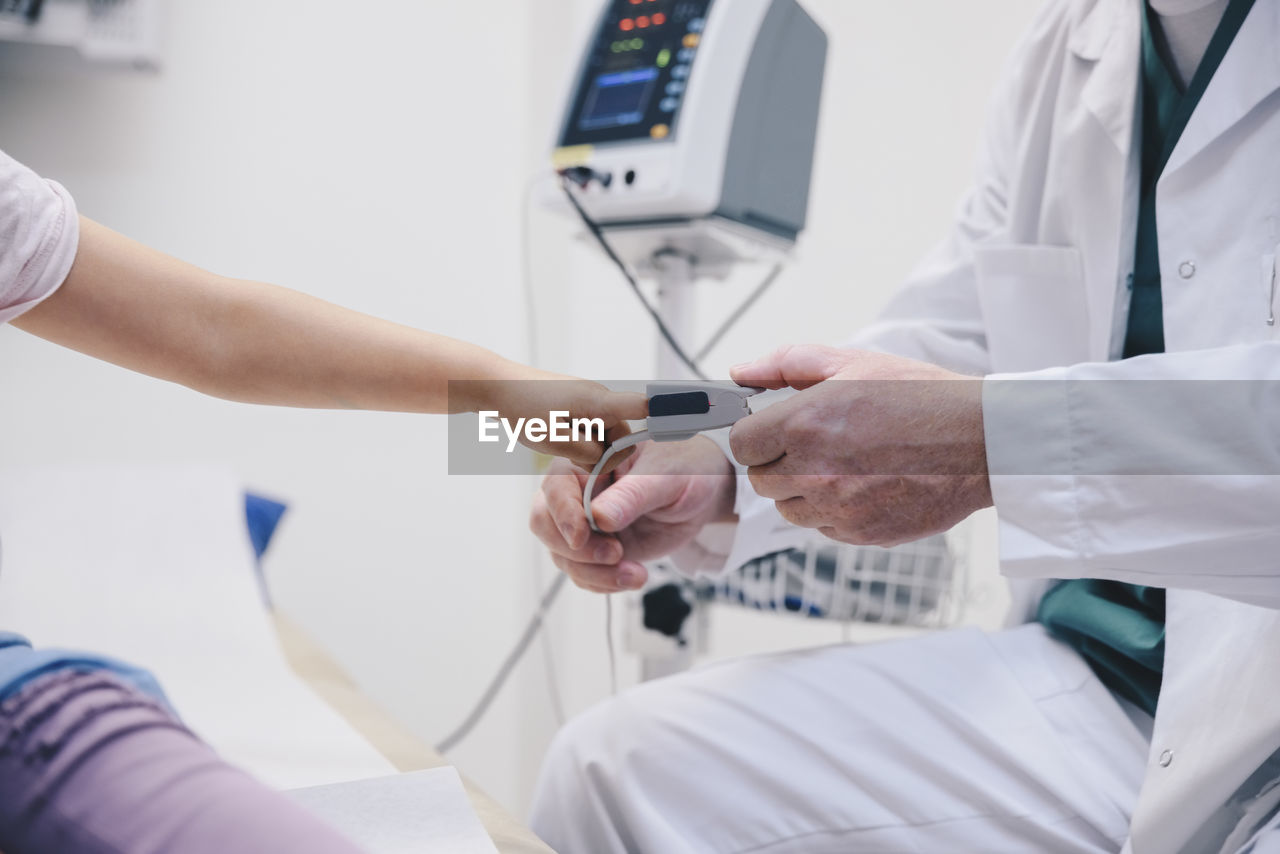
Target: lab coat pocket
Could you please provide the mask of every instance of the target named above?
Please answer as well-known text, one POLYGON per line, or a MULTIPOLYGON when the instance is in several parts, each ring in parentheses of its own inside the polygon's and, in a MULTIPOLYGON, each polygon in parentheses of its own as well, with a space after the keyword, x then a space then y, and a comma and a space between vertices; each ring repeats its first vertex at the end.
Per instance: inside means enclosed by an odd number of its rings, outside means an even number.
POLYGON ((1090 341, 1089 315, 1082 256, 1077 248, 1039 245, 981 246, 975 250, 975 265, 979 298, 986 333, 991 366, 994 372, 1021 372, 1089 361, 1090 341))

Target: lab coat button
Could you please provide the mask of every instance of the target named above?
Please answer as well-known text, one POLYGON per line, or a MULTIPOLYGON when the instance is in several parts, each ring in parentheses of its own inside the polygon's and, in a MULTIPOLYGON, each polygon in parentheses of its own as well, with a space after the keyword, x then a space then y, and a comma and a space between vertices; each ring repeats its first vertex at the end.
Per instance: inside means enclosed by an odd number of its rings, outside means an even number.
POLYGON ((1178 269, 1179 274, 1183 280, 1191 279, 1196 274, 1196 265, 1194 261, 1186 260, 1181 263, 1178 269))
POLYGON ((1160 766, 1166 768, 1170 766, 1173 760, 1173 752, 1169 750, 1164 750, 1161 754, 1158 760, 1160 766))

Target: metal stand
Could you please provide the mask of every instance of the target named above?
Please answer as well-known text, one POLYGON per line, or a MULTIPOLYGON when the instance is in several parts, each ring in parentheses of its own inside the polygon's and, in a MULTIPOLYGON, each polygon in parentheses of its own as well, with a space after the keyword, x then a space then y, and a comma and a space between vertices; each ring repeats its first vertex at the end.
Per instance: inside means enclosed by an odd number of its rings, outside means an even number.
MULTIPOLYGON (((792 244, 726 221, 709 220, 677 226, 664 225, 615 229, 608 232, 615 252, 643 278, 657 280, 656 310, 673 337, 691 357, 698 351, 694 285, 701 279, 726 279, 738 264, 782 261, 788 254, 792 244)), ((640 658, 642 680, 646 681, 689 670, 698 654, 705 653, 709 634, 709 609, 696 601, 682 629, 683 643, 644 627, 642 595, 626 595, 626 650, 640 658)), ((659 334, 655 379, 684 380, 696 378, 659 334)), ((678 584, 689 594, 693 586, 666 561, 650 561, 651 589, 669 582, 678 584)))
MULTIPOLYGON (((652 264, 658 274, 657 311, 678 343, 688 352, 693 352, 692 336, 696 327, 693 294, 695 279, 695 260, 690 256, 677 250, 665 249, 654 254, 652 264)), ((666 380, 694 379, 689 370, 659 335, 656 378, 666 380)))
MULTIPOLYGON (((650 262, 657 275, 657 311, 678 343, 689 353, 695 351, 693 337, 696 331, 694 295, 693 289, 696 279, 696 261, 691 255, 675 249, 663 249, 654 253, 650 262)), ((692 667, 705 630, 706 610, 696 604, 685 625, 685 646, 643 628, 643 606, 639 596, 632 596, 630 601, 634 608, 630 622, 632 651, 639 655, 641 662, 641 680, 647 681, 686 671, 692 667)), ((678 358, 663 338, 659 335, 655 377, 667 380, 681 380, 694 378, 686 365, 678 358)), ((663 576, 674 579, 679 577, 673 568, 663 560, 650 563, 650 569, 663 576)))

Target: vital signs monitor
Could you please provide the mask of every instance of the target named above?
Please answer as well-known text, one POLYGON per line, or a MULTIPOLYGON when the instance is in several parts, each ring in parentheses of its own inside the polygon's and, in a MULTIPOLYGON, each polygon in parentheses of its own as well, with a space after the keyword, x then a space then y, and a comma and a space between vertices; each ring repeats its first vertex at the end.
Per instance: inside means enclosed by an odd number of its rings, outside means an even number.
POLYGON ((804 229, 827 48, 826 34, 795 0, 607 0, 573 81, 553 157, 558 168, 588 170, 598 179, 578 194, 584 209, 601 227, 611 231, 662 224, 673 227, 716 221, 790 243, 804 229))

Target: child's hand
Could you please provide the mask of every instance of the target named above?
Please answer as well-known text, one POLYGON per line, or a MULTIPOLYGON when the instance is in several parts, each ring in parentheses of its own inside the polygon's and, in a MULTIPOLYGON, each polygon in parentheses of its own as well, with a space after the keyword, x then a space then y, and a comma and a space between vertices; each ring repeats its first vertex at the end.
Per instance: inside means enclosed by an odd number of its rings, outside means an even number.
MULTIPOLYGON (((647 418, 647 401, 643 394, 616 392, 594 382, 541 372, 528 372, 531 378, 488 382, 480 396, 490 403, 480 410, 496 411, 514 426, 520 419, 537 419, 550 425, 555 419, 560 425, 559 434, 570 441, 554 440, 548 435, 536 441, 524 430, 520 430, 520 443, 538 452, 565 458, 579 467, 590 469, 599 459, 608 445, 632 431, 626 421, 647 418), (590 424, 580 422, 575 433, 572 424, 577 420, 590 420, 590 424)), ((610 462, 611 468, 629 455, 623 452, 610 462)))

